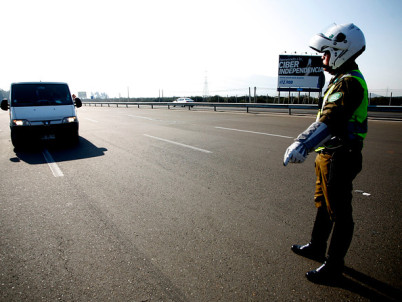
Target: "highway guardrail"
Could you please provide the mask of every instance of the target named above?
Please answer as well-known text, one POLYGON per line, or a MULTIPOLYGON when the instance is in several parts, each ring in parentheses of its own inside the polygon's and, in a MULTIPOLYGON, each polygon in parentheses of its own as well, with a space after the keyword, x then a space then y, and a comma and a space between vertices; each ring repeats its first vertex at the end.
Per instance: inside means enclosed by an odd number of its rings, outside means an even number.
MULTIPOLYGON (((136 106, 140 109, 140 106, 149 106, 152 108, 155 106, 167 106, 169 110, 171 106, 172 107, 188 107, 189 110, 194 107, 213 107, 215 112, 218 107, 227 108, 243 108, 249 113, 249 109, 256 108, 279 109, 283 109, 288 110, 290 116, 293 110, 317 110, 317 104, 280 104, 258 103, 214 103, 204 102, 184 103, 162 102, 126 102, 92 101, 82 101, 83 105, 88 106, 112 106, 136 106)), ((368 105, 368 111, 381 112, 402 112, 402 106, 368 105)))

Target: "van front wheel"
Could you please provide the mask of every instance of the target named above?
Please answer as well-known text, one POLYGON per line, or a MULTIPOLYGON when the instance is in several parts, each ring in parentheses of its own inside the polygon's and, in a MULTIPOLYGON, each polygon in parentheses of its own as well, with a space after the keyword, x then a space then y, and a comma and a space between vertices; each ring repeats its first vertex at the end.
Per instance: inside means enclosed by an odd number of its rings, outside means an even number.
POLYGON ((23 140, 21 136, 22 135, 17 134, 15 130, 12 127, 11 129, 11 141, 13 145, 15 148, 19 148, 23 146, 23 140))
POLYGON ((75 130, 71 132, 68 136, 68 140, 70 144, 75 145, 79 143, 79 135, 78 130, 75 130))

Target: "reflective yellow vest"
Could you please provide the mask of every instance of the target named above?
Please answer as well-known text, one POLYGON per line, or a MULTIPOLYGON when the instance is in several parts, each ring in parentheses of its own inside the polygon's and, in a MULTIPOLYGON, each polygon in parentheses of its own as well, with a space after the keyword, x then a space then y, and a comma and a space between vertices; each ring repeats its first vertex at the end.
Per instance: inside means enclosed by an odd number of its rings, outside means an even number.
MULTIPOLYGON (((368 90, 367 85, 363 76, 359 70, 354 70, 349 73, 342 76, 340 80, 347 77, 353 77, 357 79, 361 85, 364 91, 363 99, 358 108, 354 112, 352 116, 348 122, 348 132, 349 140, 354 140, 358 139, 363 141, 367 134, 367 119, 368 97, 368 90)), ((332 93, 335 87, 335 83, 333 83, 324 96, 322 108, 318 111, 317 122, 321 116, 322 111, 329 97, 332 93)))

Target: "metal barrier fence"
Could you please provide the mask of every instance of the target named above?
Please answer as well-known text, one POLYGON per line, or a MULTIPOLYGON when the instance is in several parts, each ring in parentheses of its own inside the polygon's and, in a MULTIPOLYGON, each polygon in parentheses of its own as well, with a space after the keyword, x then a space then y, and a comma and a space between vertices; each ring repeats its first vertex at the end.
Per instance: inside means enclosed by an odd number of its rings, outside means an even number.
MULTIPOLYGON (((172 107, 188 107, 188 111, 189 110, 194 107, 213 107, 215 112, 218 107, 225 108, 244 108, 248 113, 250 109, 262 108, 271 109, 283 109, 288 110, 290 116, 292 109, 299 110, 317 110, 317 105, 315 104, 311 105, 307 104, 287 104, 245 103, 212 103, 204 102, 184 103, 162 102, 100 102, 82 101, 83 105, 87 106, 106 106, 110 107, 112 105, 119 107, 120 106, 136 106, 140 109, 140 106, 150 106, 153 110, 154 106, 167 106, 169 110, 171 106, 172 107)), ((402 106, 392 106, 368 105, 368 111, 379 112, 402 112, 402 106)))

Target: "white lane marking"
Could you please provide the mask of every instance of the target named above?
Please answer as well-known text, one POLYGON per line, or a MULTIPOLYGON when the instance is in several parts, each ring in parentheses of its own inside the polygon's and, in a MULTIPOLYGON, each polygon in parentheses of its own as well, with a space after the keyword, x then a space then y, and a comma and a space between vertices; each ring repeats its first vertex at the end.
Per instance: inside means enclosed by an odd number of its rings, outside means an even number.
POLYGON ((371 196, 371 194, 363 191, 364 190, 355 190, 356 193, 360 193, 364 196, 371 196))
POLYGON ((146 120, 155 121, 164 122, 168 124, 175 124, 179 123, 177 121, 173 121, 158 119, 152 118, 141 116, 131 115, 127 115, 127 116, 135 118, 145 119, 146 120))
POLYGON ((42 153, 47 162, 50 169, 55 177, 63 177, 64 175, 60 168, 59 168, 57 164, 54 160, 51 155, 46 148, 42 153))
POLYGON ((247 133, 257 134, 261 135, 272 136, 286 138, 293 139, 293 137, 286 136, 273 134, 260 132, 256 132, 252 131, 244 130, 229 128, 220 127, 216 127, 214 128, 220 129, 234 131, 242 132, 247 133))
POLYGON ((212 151, 210 151, 203 149, 188 145, 184 144, 169 140, 153 136, 145 134, 144 135, 144 136, 155 139, 166 142, 177 145, 188 148, 198 151, 206 153, 212 153, 212 151))
POLYGON ((87 120, 95 123, 99 123, 97 122, 99 121, 95 120, 89 118, 85 118, 87 120))
POLYGON ((141 116, 129 115, 127 116, 131 117, 138 118, 149 120, 153 121, 156 119, 141 116))

